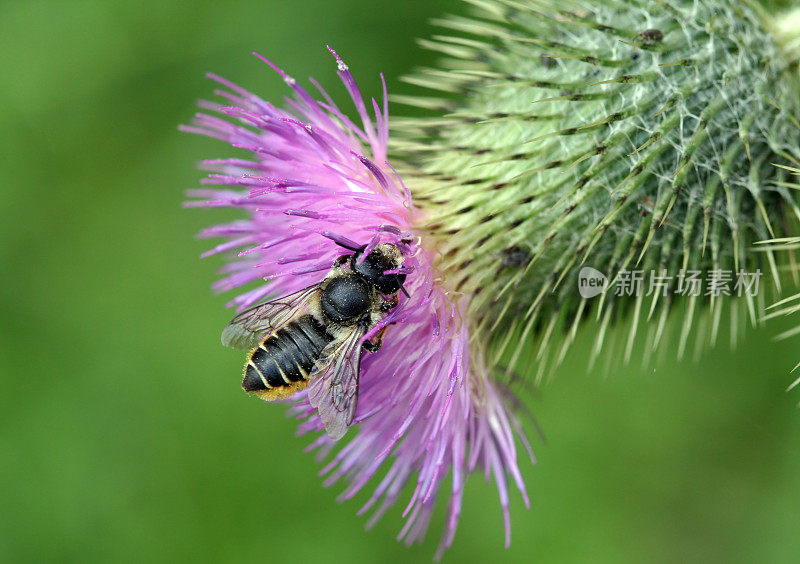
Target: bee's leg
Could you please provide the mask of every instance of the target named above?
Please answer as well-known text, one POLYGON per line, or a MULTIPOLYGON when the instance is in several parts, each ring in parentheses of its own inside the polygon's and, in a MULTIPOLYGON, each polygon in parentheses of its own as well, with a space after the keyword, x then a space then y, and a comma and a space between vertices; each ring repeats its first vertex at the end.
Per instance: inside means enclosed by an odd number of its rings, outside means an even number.
POLYGON ((399 301, 396 294, 392 298, 388 300, 384 300, 380 305, 380 310, 385 313, 389 311, 398 305, 399 301))
POLYGON ((373 353, 379 350, 382 345, 382 341, 384 333, 388 326, 388 325, 380 329, 375 336, 371 341, 365 341, 362 346, 369 352, 373 353))
POLYGON ((337 258, 334 262, 333 266, 334 268, 339 267, 340 267, 346 263, 352 256, 353 255, 342 255, 337 258))

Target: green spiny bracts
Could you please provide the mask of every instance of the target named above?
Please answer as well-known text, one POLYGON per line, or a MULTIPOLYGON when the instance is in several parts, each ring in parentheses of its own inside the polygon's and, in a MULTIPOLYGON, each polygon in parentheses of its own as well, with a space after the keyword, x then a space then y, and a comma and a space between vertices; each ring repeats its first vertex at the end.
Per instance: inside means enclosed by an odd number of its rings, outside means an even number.
POLYGON ((541 360, 560 360, 583 317, 599 322, 596 352, 602 350, 608 324, 629 309, 635 317, 624 351, 629 357, 637 332, 653 347, 661 340, 670 309, 682 310, 681 351, 696 321, 711 324, 697 331, 715 340, 723 307, 731 309, 733 329, 740 320, 759 321, 767 299, 763 287, 780 290, 782 260, 769 245, 754 253, 754 243, 800 232, 796 185, 790 168, 800 166, 800 95, 798 69, 800 30, 780 25, 758 5, 742 0, 690 1, 472 0, 473 17, 450 17, 437 23, 449 31, 423 43, 445 54, 441 69, 424 69, 408 81, 435 91, 435 96, 398 99, 433 111, 437 116, 394 122, 402 140, 395 145, 424 216, 421 228, 436 240, 440 268, 453 292, 465 295, 473 344, 491 342, 490 366, 502 358, 513 367, 532 341, 541 360), (672 275, 669 292, 618 298, 612 291, 590 301, 578 295, 577 278, 580 266, 592 266, 607 274, 611 283, 625 270, 665 271, 672 275), (765 272, 758 297, 674 296, 680 270, 765 272), (647 331, 636 329, 647 319, 647 331))

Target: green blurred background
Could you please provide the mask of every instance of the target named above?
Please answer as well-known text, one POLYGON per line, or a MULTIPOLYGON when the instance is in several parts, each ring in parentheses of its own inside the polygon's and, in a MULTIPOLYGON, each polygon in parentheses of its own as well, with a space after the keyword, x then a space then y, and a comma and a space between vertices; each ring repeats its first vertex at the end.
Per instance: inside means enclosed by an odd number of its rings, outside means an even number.
MULTIPOLYGON (((300 79, 312 74, 344 101, 325 43, 332 43, 352 68, 365 94, 378 94, 378 72, 385 71, 391 92, 410 92, 397 77, 436 58, 413 42, 434 32, 428 19, 461 8, 456 2, 274 1, 242 2, 7 2, 0 5, 0 196, 0 331, 0 562, 143 561, 429 561, 444 520, 440 506, 424 545, 407 549, 393 540, 402 523, 399 505, 369 533, 355 512, 366 495, 340 505, 334 500, 341 488, 322 489, 318 463, 302 452, 310 437, 294 438, 294 423, 278 408, 247 397, 239 388, 241 353, 220 347, 219 332, 232 315, 209 289, 221 260, 197 258, 210 244, 193 238, 202 227, 229 217, 222 210, 182 210, 183 190, 198 185, 197 160, 232 154, 223 143, 179 133, 176 125, 190 121, 196 99, 212 95, 206 71, 215 71, 276 102, 288 91, 280 79, 249 54, 256 49, 300 79)), ((678 560, 788 562, 800 559, 800 434, 799 393, 785 393, 798 352, 796 342, 772 342, 771 336, 791 325, 779 322, 750 334, 735 352, 720 346, 695 362, 664 360, 655 371, 632 365, 603 376, 587 370, 589 335, 580 336, 574 353, 539 391, 525 396, 548 439, 533 438, 539 465, 521 464, 533 503, 530 511, 512 494, 512 548, 504 552, 501 517, 495 487, 476 475, 468 483, 460 529, 445 561, 673 562, 678 560)))

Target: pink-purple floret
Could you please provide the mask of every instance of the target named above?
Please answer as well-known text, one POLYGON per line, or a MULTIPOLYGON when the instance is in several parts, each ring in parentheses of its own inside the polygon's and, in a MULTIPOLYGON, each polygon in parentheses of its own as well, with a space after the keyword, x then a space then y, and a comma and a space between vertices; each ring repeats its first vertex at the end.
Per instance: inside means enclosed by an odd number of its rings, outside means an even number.
MULTIPOLYGON (((332 50, 338 64, 338 74, 354 103, 362 125, 354 124, 312 78, 324 101, 317 101, 282 70, 259 55, 294 90, 295 98, 285 100, 290 110, 282 110, 215 74, 208 76, 225 88, 214 91, 226 104, 200 103, 209 113, 201 113, 183 130, 216 138, 252 153, 252 157, 205 160, 201 167, 213 171, 202 183, 217 187, 191 191, 189 206, 243 208, 247 218, 204 230, 200 237, 227 239, 202 256, 239 251, 214 287, 221 292, 262 280, 269 280, 237 296, 230 302, 240 310, 265 299, 290 293, 319 282, 343 250, 336 242, 371 248, 383 241, 398 245, 404 254, 403 272, 408 274, 405 285, 411 297, 399 296, 400 304, 364 340, 389 323, 381 350, 363 355, 358 405, 350 442, 339 449, 322 472, 328 486, 343 478, 349 483, 340 498, 350 499, 372 479, 384 463, 390 466, 359 514, 374 509, 367 526, 373 525, 403 492, 404 485, 416 475, 416 486, 403 514, 408 520, 397 538, 409 544, 423 540, 439 488, 449 471, 453 472, 448 517, 437 555, 452 544, 461 508, 465 477, 479 466, 497 483, 505 524, 507 547, 510 541, 507 474, 529 504, 518 466, 514 437, 515 433, 530 454, 530 448, 514 414, 507 406, 502 385, 492 382, 478 366, 470 367, 468 330, 462 316, 464 299, 452 301, 433 267, 430 252, 412 226, 417 213, 408 189, 386 159, 389 129, 385 80, 382 106, 372 99, 373 122, 350 70, 332 50)), ((320 432, 324 426, 301 392, 291 409, 300 421, 299 433, 320 432)), ((336 443, 323 432, 307 448, 327 458, 336 443)))

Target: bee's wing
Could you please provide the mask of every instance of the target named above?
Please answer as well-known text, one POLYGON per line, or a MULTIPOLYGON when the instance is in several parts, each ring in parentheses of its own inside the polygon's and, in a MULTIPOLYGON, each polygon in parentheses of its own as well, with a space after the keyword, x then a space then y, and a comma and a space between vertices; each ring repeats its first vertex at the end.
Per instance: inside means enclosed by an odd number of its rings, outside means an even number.
POLYGON ((308 393, 309 403, 316 408, 328 435, 335 440, 340 439, 346 432, 353 420, 356 408, 358 392, 358 385, 362 347, 360 341, 366 332, 360 327, 354 327, 346 338, 329 344, 323 351, 310 378, 308 393))
POLYGON ((299 314, 307 312, 307 303, 315 294, 319 288, 318 284, 306 288, 295 293, 264 303, 255 306, 237 315, 225 328, 222 333, 221 338, 223 345, 239 349, 253 349, 267 333, 278 330, 299 314))

